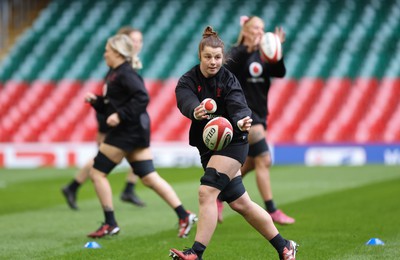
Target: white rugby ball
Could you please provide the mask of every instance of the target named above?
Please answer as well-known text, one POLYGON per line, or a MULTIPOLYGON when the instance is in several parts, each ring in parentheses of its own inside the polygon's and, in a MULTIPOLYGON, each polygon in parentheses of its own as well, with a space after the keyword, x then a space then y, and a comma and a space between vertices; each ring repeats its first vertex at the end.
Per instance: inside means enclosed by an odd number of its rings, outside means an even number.
POLYGON ((233 136, 233 129, 231 124, 226 118, 222 117, 216 117, 207 123, 203 130, 203 140, 205 144, 210 150, 217 151, 224 149, 231 141, 233 136))
POLYGON ((270 63, 275 63, 282 59, 282 46, 278 35, 274 33, 270 32, 266 32, 263 36, 260 43, 260 54, 263 61, 270 63))
POLYGON ((204 99, 201 103, 202 106, 203 104, 205 111, 206 109, 206 112, 210 114, 215 113, 216 109, 217 111, 217 106, 215 100, 214 100, 211 98, 208 98, 204 99))

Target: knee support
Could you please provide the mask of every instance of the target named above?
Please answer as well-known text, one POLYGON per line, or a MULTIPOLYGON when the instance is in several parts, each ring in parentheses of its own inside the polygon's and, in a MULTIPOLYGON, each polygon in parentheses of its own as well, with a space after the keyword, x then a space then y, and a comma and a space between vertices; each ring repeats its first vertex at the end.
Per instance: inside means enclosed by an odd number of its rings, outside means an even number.
POLYGON ((201 184, 201 185, 205 185, 213 187, 218 189, 222 191, 229 183, 230 181, 229 177, 225 174, 224 173, 220 173, 214 168, 207 167, 205 171, 205 173, 200 180, 201 184))
POLYGON ((117 164, 112 161, 106 156, 101 152, 100 153, 100 150, 94 159, 93 169, 94 168, 106 174, 109 174, 113 169, 116 165, 117 164))
POLYGON ((138 175, 141 179, 142 178, 148 174, 155 171, 154 165, 152 160, 145 160, 143 161, 130 162, 130 164, 133 170, 134 174, 138 175))
POLYGON ((230 182, 225 188, 226 189, 222 190, 218 197, 221 201, 225 201, 228 203, 230 203, 234 201, 243 195, 246 191, 242 181, 242 177, 240 176, 236 176, 238 177, 233 178, 230 182))
POLYGON ((269 152, 269 149, 268 144, 267 144, 265 139, 263 139, 258 142, 249 146, 249 151, 248 155, 251 157, 255 157, 265 152, 269 152))

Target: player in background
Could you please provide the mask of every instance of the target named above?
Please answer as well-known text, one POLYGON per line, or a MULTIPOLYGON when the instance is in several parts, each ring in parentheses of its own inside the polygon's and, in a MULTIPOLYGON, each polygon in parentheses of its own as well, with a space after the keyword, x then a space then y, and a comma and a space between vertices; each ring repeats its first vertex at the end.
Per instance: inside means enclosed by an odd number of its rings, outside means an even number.
MULTIPOLYGON (((62 188, 62 192, 70 208, 77 210, 78 208, 76 201, 78 188, 89 179, 89 171, 93 164, 93 160, 91 159, 80 169, 73 180, 69 184, 62 188)), ((138 71, 138 70, 142 69, 142 64, 138 56, 143 46, 143 36, 140 30, 127 26, 126 26, 119 29, 118 34, 124 34, 128 36, 132 39, 134 53, 133 64, 133 68, 138 71)), ((145 206, 145 203, 136 195, 135 188, 137 180, 137 176, 130 170, 127 174, 125 187, 120 196, 121 200, 135 205, 141 207, 145 206)), ((96 117, 98 124, 98 131, 96 137, 96 141, 99 146, 104 141, 106 134, 109 129, 109 127, 106 122, 106 118, 102 114, 96 113, 96 117)))
POLYGON ((192 260, 201 259, 204 252, 212 237, 217 225, 217 206, 215 202, 217 197, 228 203, 231 208, 241 214, 247 222, 261 234, 264 238, 268 240, 277 251, 280 258, 286 260, 295 259, 297 246, 295 242, 285 239, 280 235, 269 214, 261 207, 252 201, 245 189, 241 177, 240 168, 246 158, 248 150, 248 144, 247 137, 252 121, 250 117, 251 111, 248 107, 241 87, 235 76, 222 65, 224 61, 224 43, 209 25, 204 31, 202 39, 199 44, 198 55, 201 63, 195 66, 180 78, 175 91, 178 107, 182 114, 192 121, 189 134, 189 144, 196 147, 199 152, 202 165, 205 172, 200 181, 200 186, 198 191, 199 201, 199 220, 195 240, 191 248, 183 251, 175 249, 170 249, 170 256, 174 259, 192 260), (202 136, 203 130, 209 118, 204 107, 200 102, 206 98, 213 98, 217 104, 217 110, 213 115, 222 116, 229 120, 233 127, 233 139, 227 147, 219 151, 211 151, 205 146, 202 136))
POLYGON ((90 177, 103 210, 105 221, 97 230, 87 235, 93 238, 98 238, 119 233, 120 229, 115 218, 112 196, 112 190, 107 175, 125 158, 132 168, 134 173, 141 178, 142 183, 156 192, 177 214, 179 221, 178 236, 182 238, 187 237, 192 227, 197 220, 197 216, 185 209, 174 190, 156 171, 153 164, 153 157, 150 147, 150 120, 147 110, 149 96, 142 78, 133 68, 135 54, 132 40, 124 34, 119 34, 108 38, 104 54, 105 63, 111 68, 106 77, 102 96, 87 92, 85 99, 99 113, 105 115, 107 125, 111 127, 106 136, 104 141, 100 144, 98 152, 94 159, 94 163, 90 170, 90 177))
MULTIPOLYGON (((259 191, 264 201, 266 209, 276 224, 294 224, 295 219, 286 215, 283 211, 277 208, 273 200, 270 176, 271 156, 266 139, 267 129, 268 103, 268 94, 271 84, 271 77, 276 77, 281 78, 285 76, 286 70, 283 58, 275 64, 271 64, 261 59, 259 49, 261 39, 264 34, 264 23, 262 19, 256 16, 248 17, 242 15, 241 20, 242 27, 235 46, 230 49, 230 58, 227 62, 226 66, 238 79, 246 96, 246 100, 252 112, 253 123, 249 133, 249 152, 245 163, 241 169, 243 177, 255 168, 256 180, 259 191)), ((280 27, 276 27, 275 31, 283 45, 285 39, 285 31, 280 27)), ((219 201, 219 221, 222 222, 222 207, 219 201)))

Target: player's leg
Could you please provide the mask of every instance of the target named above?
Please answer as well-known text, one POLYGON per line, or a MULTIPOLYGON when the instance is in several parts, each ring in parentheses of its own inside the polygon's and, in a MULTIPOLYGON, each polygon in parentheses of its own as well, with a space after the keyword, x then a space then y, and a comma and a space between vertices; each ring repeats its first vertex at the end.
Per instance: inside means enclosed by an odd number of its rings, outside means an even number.
POLYGON ((265 133, 264 126, 260 124, 256 125, 250 130, 249 139, 250 146, 249 147, 249 157, 253 159, 256 177, 256 181, 258 189, 263 200, 265 205, 265 209, 270 213, 272 218, 275 223, 282 224, 291 224, 295 222, 295 220, 287 215, 281 210, 276 207, 273 199, 273 195, 271 182, 270 175, 270 168, 272 164, 271 156, 268 145, 265 138, 265 133))
POLYGON ((183 251, 175 249, 170 249, 170 254, 173 258, 180 259, 186 259, 186 256, 191 257, 194 259, 201 259, 204 252, 212 237, 217 225, 217 205, 215 202, 218 196, 230 182, 232 178, 240 175, 240 162, 235 159, 226 156, 218 155, 213 155, 206 166, 204 175, 201 179, 201 184, 199 190, 199 221, 197 226, 197 230, 194 243, 191 248, 183 251))
POLYGON ((294 259, 297 249, 297 244, 293 241, 287 240, 282 237, 275 226, 271 217, 262 207, 252 201, 247 193, 239 176, 230 182, 230 185, 222 192, 222 196, 229 204, 231 208, 241 214, 249 224, 259 232, 262 236, 268 240, 278 253, 281 259, 294 259))
POLYGON ((120 196, 121 200, 125 202, 131 203, 135 205, 140 207, 144 207, 145 203, 138 197, 135 191, 135 188, 138 178, 133 172, 131 168, 127 174, 125 187, 124 188, 120 196))
POLYGON ((75 177, 70 183, 62 188, 62 193, 66 199, 67 202, 70 208, 73 209, 77 210, 78 208, 77 204, 76 203, 77 193, 81 185, 84 184, 89 177, 89 173, 91 168, 93 165, 93 159, 91 159, 81 168, 80 168, 75 177))
POLYGON ((121 162, 121 161, 125 155, 124 151, 121 150, 117 147, 102 143, 100 146, 99 151, 94 160, 94 164, 90 172, 90 176, 94 185, 95 190, 98 198, 103 209, 105 221, 101 227, 96 231, 87 235, 90 237, 97 238, 102 237, 106 235, 111 235, 119 233, 119 228, 116 220, 114 215, 114 211, 112 197, 112 191, 111 186, 107 178, 108 174, 112 171, 117 164, 121 162))
MULTIPOLYGON (((246 160, 241 169, 242 174, 243 178, 244 176, 255 168, 254 163, 254 158, 250 157, 247 157, 246 160)), ((223 222, 223 216, 224 202, 218 199, 217 200, 218 218, 218 222, 221 223, 223 222)))
POLYGON ((153 163, 153 157, 150 148, 141 148, 137 149, 127 158, 133 170, 134 173, 140 177, 144 185, 154 190, 170 207, 174 209, 179 219, 179 229, 178 236, 184 238, 188 235, 193 225, 197 220, 197 216, 184 208, 181 201, 175 191, 172 187, 166 180, 161 177, 155 169, 153 163))

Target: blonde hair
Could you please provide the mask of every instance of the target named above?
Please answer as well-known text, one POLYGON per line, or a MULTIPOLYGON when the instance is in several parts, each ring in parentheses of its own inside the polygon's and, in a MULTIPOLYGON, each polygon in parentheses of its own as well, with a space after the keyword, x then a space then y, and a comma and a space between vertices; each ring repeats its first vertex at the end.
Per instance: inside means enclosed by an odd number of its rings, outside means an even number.
POLYGON ((204 30, 203 32, 202 39, 199 44, 198 53, 200 59, 201 50, 202 51, 203 50, 205 46, 213 47, 214 48, 218 48, 218 47, 222 48, 222 52, 224 53, 224 43, 219 37, 217 32, 213 30, 214 29, 210 26, 207 26, 204 30))
MULTIPOLYGON (((139 29, 131 27, 132 26, 123 26, 125 27, 121 27, 118 31, 117 34, 122 34, 126 35, 130 37, 131 33, 139 33, 143 35, 141 31, 139 29)), ((134 54, 132 57, 132 66, 135 70, 139 70, 143 68, 143 66, 141 61, 137 54, 134 54)))
POLYGON ((261 18, 257 16, 251 16, 249 17, 245 17, 245 19, 244 20, 242 16, 241 19, 241 30, 238 37, 236 44, 237 45, 243 44, 244 38, 243 32, 247 26, 251 25, 251 21, 255 18, 257 18, 261 20, 261 18))
POLYGON ((133 66, 133 62, 135 55, 133 50, 133 46, 132 41, 129 36, 128 36, 124 34, 118 34, 108 38, 107 42, 110 46, 111 48, 117 52, 128 62, 133 66))

